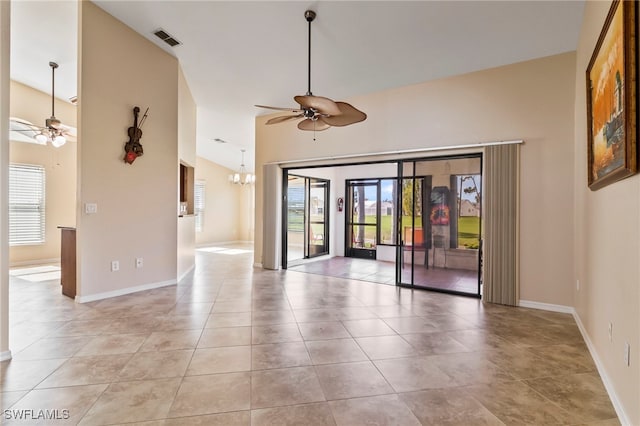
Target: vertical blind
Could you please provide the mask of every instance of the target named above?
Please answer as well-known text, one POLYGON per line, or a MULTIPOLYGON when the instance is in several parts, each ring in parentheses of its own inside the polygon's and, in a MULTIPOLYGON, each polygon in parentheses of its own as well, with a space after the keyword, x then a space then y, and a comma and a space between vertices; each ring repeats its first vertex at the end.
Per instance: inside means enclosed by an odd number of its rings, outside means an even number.
POLYGON ((42 165, 10 164, 9 171, 9 239, 10 245, 28 245, 41 244, 45 242, 45 171, 42 165))
POLYGON ((205 181, 199 180, 195 182, 194 189, 194 204, 195 224, 196 232, 203 232, 203 218, 205 207, 205 181))
POLYGON ((483 298, 486 302, 517 306, 519 298, 519 209, 519 145, 515 144, 491 146, 486 148, 485 198, 485 238, 483 258, 483 298))

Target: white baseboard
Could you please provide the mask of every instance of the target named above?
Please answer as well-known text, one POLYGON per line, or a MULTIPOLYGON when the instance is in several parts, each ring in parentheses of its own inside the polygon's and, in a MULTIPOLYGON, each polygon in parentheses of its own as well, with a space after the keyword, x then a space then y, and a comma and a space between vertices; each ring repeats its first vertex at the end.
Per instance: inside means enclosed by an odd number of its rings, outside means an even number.
POLYGON ((235 241, 231 241, 211 242, 198 244, 196 245, 196 249, 200 248, 204 248, 214 246, 224 246, 238 244, 251 244, 255 243, 253 241, 239 240, 233 240, 235 241))
POLYGON ((520 307, 536 309, 555 312, 563 313, 574 314, 574 308, 569 306, 552 304, 545 303, 526 300, 519 300, 518 305, 520 307))
POLYGON ((587 346, 591 356, 595 363, 599 374, 618 417, 622 425, 632 425, 617 395, 610 379, 596 351, 580 318, 574 308, 569 306, 550 304, 532 301, 520 300, 518 305, 521 307, 544 310, 548 311, 572 314, 575 321, 587 346))
POLYGON ((27 266, 36 266, 52 264, 59 264, 60 262, 60 258, 52 258, 50 259, 41 259, 25 261, 15 262, 10 263, 10 268, 16 267, 27 266))
POLYGON ((258 268, 263 268, 263 267, 262 263, 256 262, 253 265, 253 267, 258 268))
POLYGON ((6 350, 8 351, 0 352, 0 361, 4 361, 12 359, 12 354, 10 350, 6 350))
POLYGON ((182 274, 178 277, 177 282, 181 282, 189 273, 195 269, 195 264, 194 264, 189 268, 182 274))
POLYGON ((75 300, 78 303, 85 303, 120 296, 137 292, 159 288, 176 284, 178 282, 175 280, 168 280, 165 281, 153 283, 111 291, 107 292, 99 293, 91 295, 83 296, 76 295, 75 300))
POLYGON ((597 368, 599 374, 602 380, 606 390, 611 400, 617 415, 622 425, 631 425, 629 418, 626 414, 622 405, 618 398, 613 385, 596 351, 580 318, 576 311, 574 309, 573 316, 575 320, 597 368))

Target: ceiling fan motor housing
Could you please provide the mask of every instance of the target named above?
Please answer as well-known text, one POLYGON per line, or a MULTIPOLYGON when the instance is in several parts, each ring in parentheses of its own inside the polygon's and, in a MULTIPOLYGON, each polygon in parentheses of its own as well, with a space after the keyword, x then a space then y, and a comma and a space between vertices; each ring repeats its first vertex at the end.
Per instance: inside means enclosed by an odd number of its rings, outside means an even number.
POLYGON ((306 12, 305 10, 305 15, 304 15, 307 21, 307 22, 311 22, 315 19, 316 15, 316 13, 315 12, 311 10, 307 10, 306 12))

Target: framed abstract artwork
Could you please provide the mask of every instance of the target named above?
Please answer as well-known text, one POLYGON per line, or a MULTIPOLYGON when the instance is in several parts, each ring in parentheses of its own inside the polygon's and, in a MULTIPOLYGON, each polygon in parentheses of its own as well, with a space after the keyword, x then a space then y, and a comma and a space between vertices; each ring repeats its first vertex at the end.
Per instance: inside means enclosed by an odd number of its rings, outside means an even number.
POLYGON ((637 97, 636 66, 636 2, 615 0, 612 4, 586 71, 587 94, 588 152, 588 185, 591 190, 596 190, 636 173, 638 165, 637 138, 637 114, 636 105, 637 97))

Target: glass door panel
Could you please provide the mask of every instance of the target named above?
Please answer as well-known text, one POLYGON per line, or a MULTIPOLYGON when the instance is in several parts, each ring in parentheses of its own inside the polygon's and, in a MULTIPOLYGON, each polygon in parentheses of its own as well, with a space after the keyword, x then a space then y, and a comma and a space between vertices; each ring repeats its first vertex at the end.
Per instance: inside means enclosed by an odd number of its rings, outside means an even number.
POLYGON ((288 176, 287 199, 287 262, 305 258, 305 203, 305 178, 291 175, 288 176))
POLYGON ((329 181, 319 179, 309 178, 309 201, 308 212, 309 222, 308 243, 308 256, 311 257, 329 253, 328 238, 328 215, 329 181))
POLYGON ((402 177, 401 181, 399 232, 401 243, 398 247, 397 279, 400 285, 475 296, 480 297, 480 274, 481 186, 481 158, 477 156, 402 162, 401 167, 402 177))
POLYGON ((348 195, 347 238, 347 256, 352 257, 375 259, 378 239, 378 218, 379 214, 378 191, 378 183, 354 182, 348 182, 348 195))

